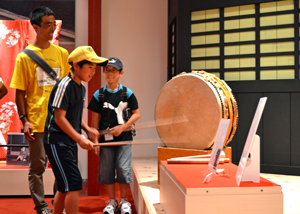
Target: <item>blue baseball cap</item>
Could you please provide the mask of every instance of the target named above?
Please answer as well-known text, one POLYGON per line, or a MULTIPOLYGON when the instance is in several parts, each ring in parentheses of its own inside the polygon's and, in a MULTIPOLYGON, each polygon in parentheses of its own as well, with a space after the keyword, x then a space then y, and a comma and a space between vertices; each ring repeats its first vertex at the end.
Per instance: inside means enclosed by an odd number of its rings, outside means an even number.
POLYGON ((123 70, 123 65, 121 61, 119 61, 121 60, 115 57, 110 57, 107 65, 109 65, 121 70, 123 70))

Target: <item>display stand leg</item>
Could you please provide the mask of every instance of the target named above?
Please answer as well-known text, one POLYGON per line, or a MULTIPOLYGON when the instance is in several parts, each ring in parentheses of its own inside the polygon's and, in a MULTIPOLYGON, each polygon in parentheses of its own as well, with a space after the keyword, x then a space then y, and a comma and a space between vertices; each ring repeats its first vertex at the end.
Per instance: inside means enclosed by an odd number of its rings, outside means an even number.
POLYGON ((246 163, 245 169, 242 177, 241 182, 247 182, 251 181, 255 183, 259 183, 260 181, 260 137, 257 135, 256 134, 253 140, 252 147, 249 154, 248 159, 246 163))

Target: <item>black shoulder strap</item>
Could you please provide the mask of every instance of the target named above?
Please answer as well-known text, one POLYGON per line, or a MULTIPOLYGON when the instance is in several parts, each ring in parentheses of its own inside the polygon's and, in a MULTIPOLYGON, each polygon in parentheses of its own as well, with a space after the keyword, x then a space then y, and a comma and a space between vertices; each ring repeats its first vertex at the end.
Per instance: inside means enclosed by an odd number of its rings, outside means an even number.
POLYGON ((124 103, 125 102, 127 102, 127 95, 128 97, 127 89, 124 85, 123 87, 123 90, 122 95, 124 103))
POLYGON ((57 79, 57 75, 56 73, 48 63, 37 54, 33 51, 29 49, 23 49, 22 53, 23 52, 29 56, 33 62, 34 62, 42 68, 45 72, 45 73, 49 75, 53 80, 58 81, 57 79))
MULTIPOLYGON (((100 90, 99 88, 99 95, 98 93, 99 102, 103 107, 104 99, 104 92, 102 87, 100 90)), ((127 102, 127 98, 128 94, 127 92, 127 88, 123 86, 122 95, 123 101, 126 102, 127 102)))
POLYGON ((104 99, 104 95, 103 88, 102 88, 98 90, 100 91, 99 92, 98 96, 100 104, 101 105, 103 106, 104 99))

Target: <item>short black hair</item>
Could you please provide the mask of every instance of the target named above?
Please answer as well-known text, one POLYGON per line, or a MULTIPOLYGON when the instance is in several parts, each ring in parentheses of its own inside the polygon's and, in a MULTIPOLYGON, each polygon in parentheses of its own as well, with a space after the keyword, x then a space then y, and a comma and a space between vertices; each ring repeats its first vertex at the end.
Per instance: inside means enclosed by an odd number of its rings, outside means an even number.
POLYGON ((42 7, 39 7, 35 9, 31 12, 29 16, 31 24, 33 25, 35 24, 39 26, 41 26, 42 18, 43 16, 48 15, 46 16, 55 15, 53 11, 49 8, 44 6, 40 6, 42 7))
MULTIPOLYGON (((93 62, 91 62, 86 60, 81 60, 83 61, 78 62, 79 67, 82 68, 84 64, 88 64, 93 62)), ((72 73, 74 71, 73 64, 73 62, 69 62, 69 63, 72 67, 71 66, 72 73)))

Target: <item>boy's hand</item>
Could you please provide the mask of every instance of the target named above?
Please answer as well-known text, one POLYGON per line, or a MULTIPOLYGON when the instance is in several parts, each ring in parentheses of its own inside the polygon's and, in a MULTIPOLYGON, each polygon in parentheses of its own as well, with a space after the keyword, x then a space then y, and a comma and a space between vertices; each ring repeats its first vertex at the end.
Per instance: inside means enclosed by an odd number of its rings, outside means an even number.
POLYGON ((114 127, 110 129, 110 134, 114 135, 116 137, 120 135, 125 129, 125 128, 124 124, 120 125, 114 127))
POLYGON ((25 122, 23 126, 24 130, 24 135, 26 140, 27 139, 29 141, 33 141, 36 139, 32 136, 34 136, 33 134, 32 127, 31 123, 28 121, 26 122, 25 122))
POLYGON ((84 149, 89 150, 93 149, 93 144, 94 146, 93 142, 92 142, 89 140, 85 138, 81 138, 78 142, 79 146, 84 149))
POLYGON ((97 129, 90 127, 89 128, 87 134, 90 140, 91 139, 94 143, 98 143, 99 133, 97 130, 97 129))
POLYGON ((99 155, 100 153, 100 146, 96 146, 92 148, 94 149, 93 150, 95 155, 99 155))

